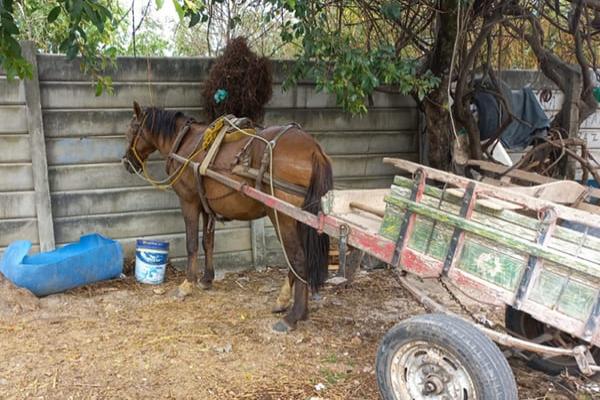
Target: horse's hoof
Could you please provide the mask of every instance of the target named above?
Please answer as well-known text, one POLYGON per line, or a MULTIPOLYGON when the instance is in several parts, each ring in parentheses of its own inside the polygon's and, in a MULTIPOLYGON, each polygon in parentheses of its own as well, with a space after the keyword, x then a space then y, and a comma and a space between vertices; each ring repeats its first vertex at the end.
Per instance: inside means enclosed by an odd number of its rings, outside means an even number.
POLYGON ((208 290, 212 288, 212 281, 207 281, 202 280, 198 281, 198 287, 203 290, 208 290))
POLYGON ((286 305, 276 304, 271 310, 272 313, 277 314, 282 313, 288 310, 289 306, 290 305, 286 305))
POLYGON ((283 320, 280 320, 272 326, 273 331, 281 333, 287 333, 292 330, 295 329, 283 320))
POLYGON ((190 296, 191 295, 193 290, 193 286, 186 280, 181 284, 170 292, 169 295, 173 298, 177 300, 182 300, 186 297, 190 296))

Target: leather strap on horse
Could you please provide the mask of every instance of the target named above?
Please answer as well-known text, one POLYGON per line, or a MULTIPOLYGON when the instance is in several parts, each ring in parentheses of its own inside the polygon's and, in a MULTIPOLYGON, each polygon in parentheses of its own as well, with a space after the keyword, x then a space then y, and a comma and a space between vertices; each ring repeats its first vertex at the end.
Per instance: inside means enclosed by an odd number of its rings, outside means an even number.
MULTIPOLYGON (((178 152, 182 141, 191 128, 191 126, 195 121, 192 117, 185 122, 185 123, 179 132, 169 151, 169 155, 174 154, 178 152)), ((167 173, 170 166, 172 162, 173 158, 169 157, 167 161, 166 166, 167 173)), ((196 150, 198 143, 193 147, 192 154, 196 150)))
POLYGON ((210 165, 213 161, 220 148, 222 142, 224 138, 227 133, 228 127, 224 123, 219 132, 214 140, 211 145, 199 168, 199 173, 202 175, 206 175, 206 171, 210 165))
POLYGON ((287 132, 294 127, 298 127, 298 124, 294 123, 290 123, 282 128, 270 142, 270 144, 265 147, 256 179, 255 184, 255 188, 260 191, 262 187, 263 176, 267 168, 273 160, 270 160, 270 156, 272 152, 275 148, 278 140, 287 132))

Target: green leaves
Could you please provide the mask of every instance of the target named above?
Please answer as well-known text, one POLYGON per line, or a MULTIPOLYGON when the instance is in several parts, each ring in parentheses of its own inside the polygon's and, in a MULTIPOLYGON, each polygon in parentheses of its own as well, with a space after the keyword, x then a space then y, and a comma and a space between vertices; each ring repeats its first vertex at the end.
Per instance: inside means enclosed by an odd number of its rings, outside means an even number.
POLYGON ((47 19, 48 23, 53 23, 58 17, 61 11, 61 7, 59 6, 57 6, 53 8, 48 15, 47 19))
POLYGON ((393 1, 387 1, 382 4, 380 10, 384 17, 390 20, 395 21, 399 20, 402 12, 402 7, 399 1, 391 0, 393 1))

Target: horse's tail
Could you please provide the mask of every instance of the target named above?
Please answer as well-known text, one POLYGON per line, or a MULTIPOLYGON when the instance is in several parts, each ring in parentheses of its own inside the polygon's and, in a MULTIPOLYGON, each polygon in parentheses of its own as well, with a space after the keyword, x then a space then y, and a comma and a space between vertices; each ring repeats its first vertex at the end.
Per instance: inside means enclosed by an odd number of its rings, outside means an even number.
MULTIPOLYGON (((313 291, 317 291, 327 278, 328 270, 328 256, 330 243, 328 234, 320 234, 313 228, 302 223, 298 223, 298 233, 302 246, 305 257, 305 269, 308 283, 313 291)), ((321 209, 321 197, 326 193, 333 188, 333 176, 331 163, 329 159, 323 152, 319 145, 317 149, 313 155, 312 159, 313 163, 312 172, 308 189, 302 206, 304 210, 316 215, 321 209)))

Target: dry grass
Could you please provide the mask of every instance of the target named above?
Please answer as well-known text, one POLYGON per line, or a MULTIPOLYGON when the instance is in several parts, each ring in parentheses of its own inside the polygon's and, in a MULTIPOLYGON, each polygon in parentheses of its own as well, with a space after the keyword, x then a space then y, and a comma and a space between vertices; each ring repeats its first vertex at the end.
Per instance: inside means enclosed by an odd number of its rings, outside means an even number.
MULTIPOLYGON (((228 275, 225 280, 216 282, 212 291, 196 293, 184 301, 176 301, 156 288, 139 284, 132 278, 99 284, 42 299, 39 309, 0 314, 0 399, 113 399, 171 398, 176 399, 307 399, 314 397, 325 399, 377 399, 378 393, 373 367, 378 342, 385 332, 399 320, 425 311, 400 288, 387 270, 361 275, 350 289, 326 288, 318 301, 311 301, 311 318, 291 334, 276 334, 269 328, 277 319, 269 311, 284 275, 280 270, 271 269, 264 272, 228 275), (314 388, 321 383, 326 387, 319 391, 314 388)), ((521 362, 513 362, 522 399, 565 399, 574 398, 556 382, 528 369, 521 362)), ((169 291, 183 278, 172 270, 162 288, 169 291)))

